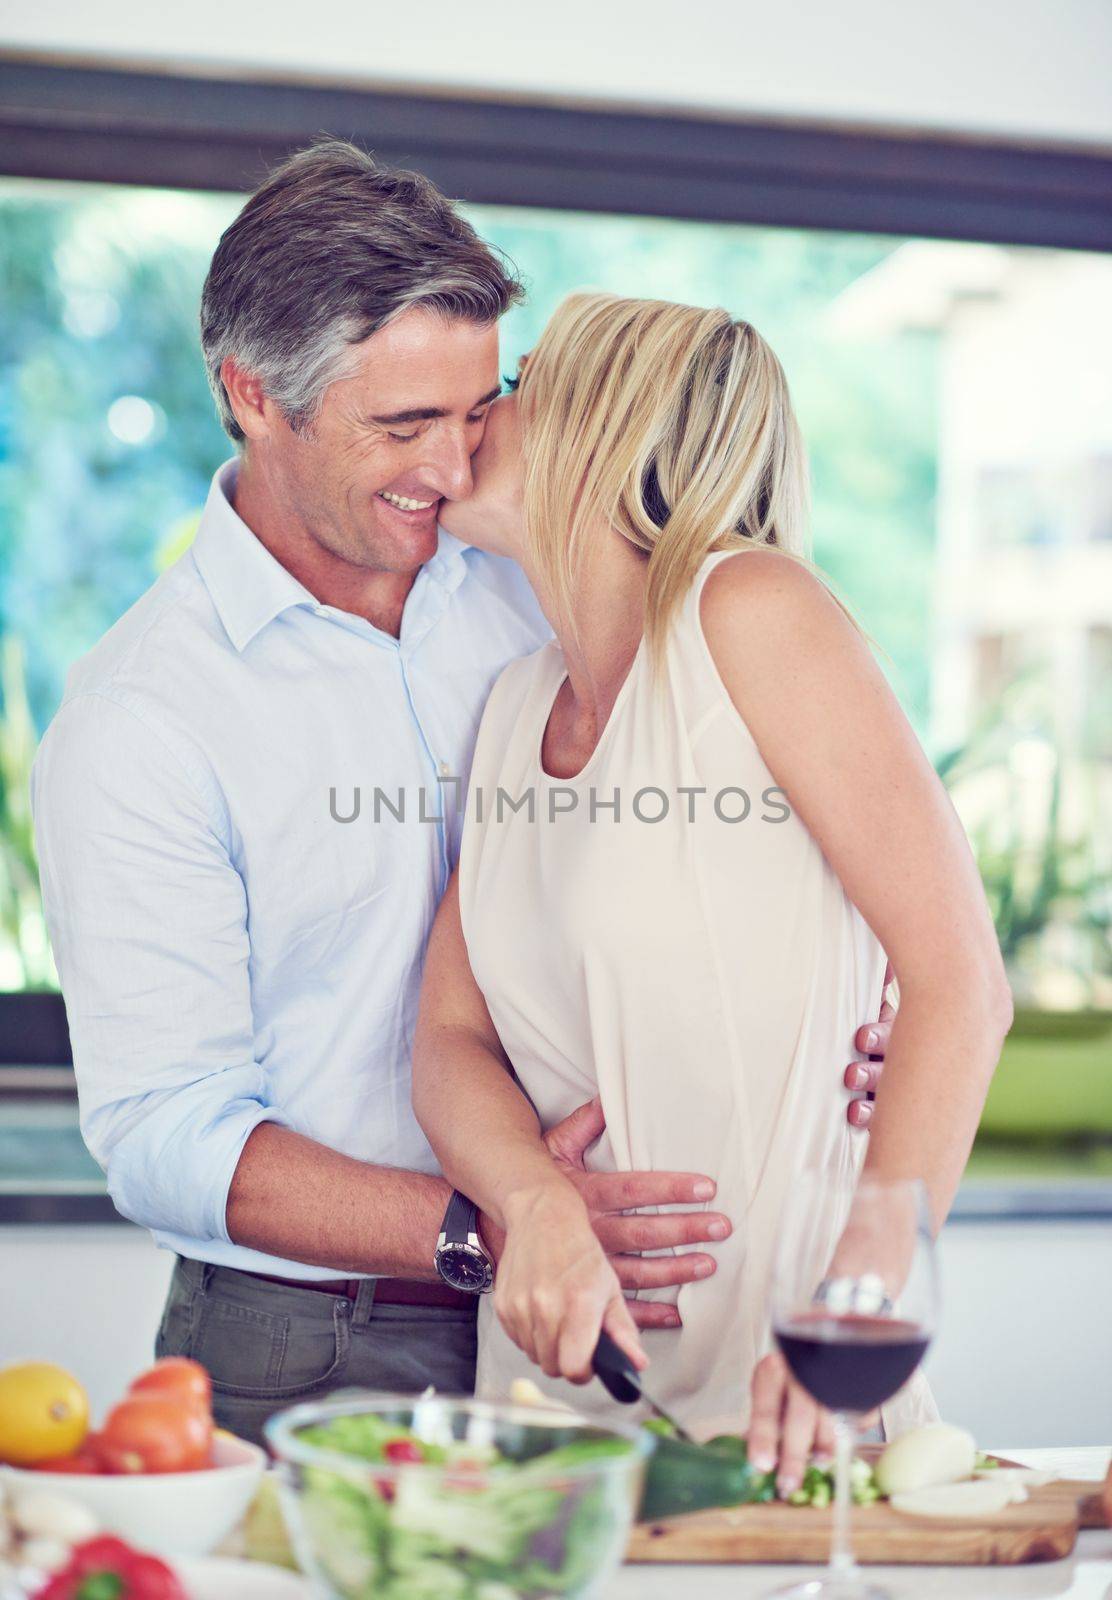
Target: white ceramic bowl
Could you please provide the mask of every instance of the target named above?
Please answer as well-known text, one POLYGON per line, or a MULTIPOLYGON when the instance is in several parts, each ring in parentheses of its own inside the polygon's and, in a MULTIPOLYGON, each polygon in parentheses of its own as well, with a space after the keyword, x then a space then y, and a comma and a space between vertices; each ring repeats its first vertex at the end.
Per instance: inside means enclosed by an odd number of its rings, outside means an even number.
POLYGON ((262 1563, 235 1560, 183 1558, 175 1561, 174 1570, 192 1600, 315 1600, 308 1580, 290 1571, 262 1563))
POLYGON ((41 1472, 0 1466, 0 1484, 14 1496, 23 1490, 56 1493, 87 1506, 105 1532, 116 1534, 143 1550, 161 1556, 201 1556, 211 1551, 229 1534, 247 1510, 257 1490, 267 1460, 262 1449, 228 1434, 217 1434, 213 1446, 214 1466, 187 1473, 98 1475, 41 1472))

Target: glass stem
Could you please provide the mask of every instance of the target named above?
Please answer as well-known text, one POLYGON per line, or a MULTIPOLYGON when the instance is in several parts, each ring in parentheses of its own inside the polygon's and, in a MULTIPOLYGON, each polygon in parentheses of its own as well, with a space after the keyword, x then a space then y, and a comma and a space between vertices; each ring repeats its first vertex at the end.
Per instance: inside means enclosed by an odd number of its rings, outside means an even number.
POLYGON ((830 1572, 841 1578, 856 1576, 859 1570, 853 1555, 851 1537, 851 1469, 857 1430, 855 1417, 843 1413, 836 1413, 834 1418, 835 1440, 835 1489, 830 1560, 830 1572))

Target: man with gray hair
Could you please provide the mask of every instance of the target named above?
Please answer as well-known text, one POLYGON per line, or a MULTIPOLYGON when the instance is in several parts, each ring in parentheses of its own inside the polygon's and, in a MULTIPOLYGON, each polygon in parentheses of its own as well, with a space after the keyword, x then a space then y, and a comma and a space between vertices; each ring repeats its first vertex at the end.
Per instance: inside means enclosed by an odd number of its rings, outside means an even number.
MULTIPOLYGON (((423 176, 386 170, 353 146, 329 140, 289 158, 249 200, 219 242, 203 292, 201 341, 219 416, 237 451, 215 474, 195 543, 74 669, 35 763, 33 795, 47 919, 66 1000, 85 1137, 117 1207, 178 1256, 156 1349, 195 1357, 211 1371, 218 1422, 253 1439, 273 1409, 351 1382, 385 1390, 469 1392, 474 1381, 474 1283, 433 1264, 451 1194, 410 1111, 409 1060, 425 940, 460 844, 454 780, 465 785, 483 701, 504 664, 548 639, 549 629, 518 568, 457 541, 437 524, 441 500, 466 497, 488 406, 499 392, 498 319, 521 292, 513 272, 423 176), (355 806, 356 792, 390 802, 355 806)), ((629 1290, 683 1283, 715 1269, 710 1253, 646 1254, 724 1237, 730 1222, 705 1209, 714 1185, 694 1174, 588 1174, 582 1153, 598 1132, 597 1107, 586 1107, 548 1137, 553 1156, 571 1171, 629 1290)), ((637 1301, 641 1326, 676 1325, 673 1306, 637 1301)), ((480 1221, 460 1247, 497 1254, 497 1240, 480 1221)))

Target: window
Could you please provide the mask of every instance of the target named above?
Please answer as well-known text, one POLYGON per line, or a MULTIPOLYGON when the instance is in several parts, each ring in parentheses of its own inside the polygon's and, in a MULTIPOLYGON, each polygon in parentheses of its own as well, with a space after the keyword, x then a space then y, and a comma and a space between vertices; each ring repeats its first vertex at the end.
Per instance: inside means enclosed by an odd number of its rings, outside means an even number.
MULTIPOLYGON (((777 350, 788 374, 812 462, 815 555, 879 643, 884 668, 950 789, 977 848, 1021 1003, 1095 1014, 1112 1007, 1108 922, 1110 854, 1112 755, 1095 696, 1106 695, 1112 619, 1112 259, 1085 252, 476 204, 470 217, 525 273, 530 298, 505 321, 503 370, 512 371, 563 294, 583 285, 723 306, 755 323, 777 350)), ((0 181, 0 242, 8 291, 0 308, 0 694, 0 989, 38 988, 53 982, 38 903, 24 792, 35 739, 57 706, 67 669, 188 544, 213 471, 232 451, 214 417, 196 337, 199 290, 218 236, 242 203, 236 195, 10 178, 0 181)))

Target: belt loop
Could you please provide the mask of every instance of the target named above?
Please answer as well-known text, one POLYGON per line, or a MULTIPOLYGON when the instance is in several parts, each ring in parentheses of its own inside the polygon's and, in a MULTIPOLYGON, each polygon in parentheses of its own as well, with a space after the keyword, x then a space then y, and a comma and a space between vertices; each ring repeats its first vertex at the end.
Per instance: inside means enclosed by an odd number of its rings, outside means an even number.
POLYGON ((212 1265, 191 1257, 179 1255, 177 1257, 177 1271, 183 1281, 193 1290, 203 1292, 207 1290, 213 1269, 212 1265))
POLYGON ((377 1283, 377 1279, 373 1277, 368 1277, 360 1281, 357 1293, 353 1305, 353 1323, 366 1326, 372 1320, 377 1283))

